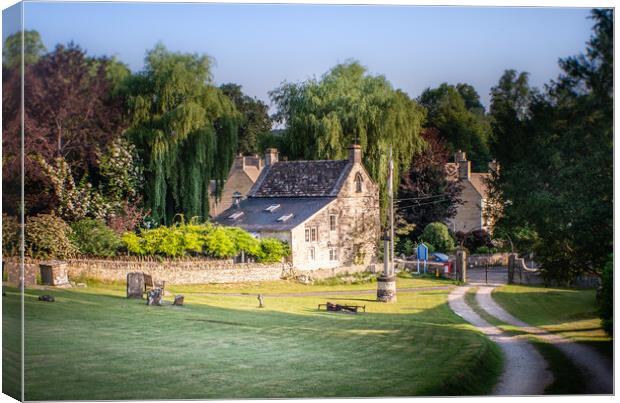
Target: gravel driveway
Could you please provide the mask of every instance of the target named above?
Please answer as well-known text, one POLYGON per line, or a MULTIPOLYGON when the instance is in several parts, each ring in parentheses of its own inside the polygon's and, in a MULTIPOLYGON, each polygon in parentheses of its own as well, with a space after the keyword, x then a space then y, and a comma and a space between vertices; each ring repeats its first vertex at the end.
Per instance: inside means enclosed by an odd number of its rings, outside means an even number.
POLYGON ((554 345, 559 349, 577 365, 583 370, 587 377, 588 393, 597 394, 613 394, 613 365, 607 358, 591 347, 573 342, 563 337, 548 332, 540 328, 532 326, 512 316, 493 300, 491 294, 494 287, 479 287, 476 297, 479 305, 491 315, 504 322, 511 325, 520 327, 520 330, 536 335, 539 338, 554 345))
POLYGON ((547 368, 547 363, 538 351, 529 343, 518 336, 511 336, 485 321, 467 305, 464 299, 464 295, 472 287, 457 287, 448 296, 449 305, 454 312, 468 322, 475 326, 492 340, 498 344, 504 355, 504 367, 498 383, 492 393, 496 395, 542 395, 546 387, 553 382, 553 376, 547 368))

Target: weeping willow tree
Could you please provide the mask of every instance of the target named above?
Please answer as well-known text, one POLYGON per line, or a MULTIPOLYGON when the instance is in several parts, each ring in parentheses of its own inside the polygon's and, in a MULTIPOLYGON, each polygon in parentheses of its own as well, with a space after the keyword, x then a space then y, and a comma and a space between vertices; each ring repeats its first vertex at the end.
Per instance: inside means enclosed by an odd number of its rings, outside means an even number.
POLYGON ((145 206, 151 209, 152 218, 159 223, 170 224, 174 216, 180 213, 188 217, 207 217, 209 210, 209 185, 211 180, 216 180, 216 189, 221 189, 233 160, 237 143, 237 130, 239 115, 231 101, 213 85, 210 71, 211 61, 208 56, 170 52, 161 43, 147 53, 144 70, 131 78, 127 86, 127 101, 130 113, 131 126, 127 133, 128 138, 134 143, 145 164, 145 206))
POLYGON ((335 66, 319 80, 312 79, 299 83, 285 83, 270 93, 271 99, 277 106, 276 120, 286 124, 284 139, 292 159, 346 159, 348 146, 355 142, 362 146, 364 163, 373 179, 380 187, 383 217, 387 200, 387 177, 389 161, 389 148, 393 148, 394 164, 394 190, 398 189, 399 173, 408 168, 413 156, 421 151, 424 145, 421 132, 426 110, 400 90, 395 90, 383 76, 372 76, 356 61, 335 66))

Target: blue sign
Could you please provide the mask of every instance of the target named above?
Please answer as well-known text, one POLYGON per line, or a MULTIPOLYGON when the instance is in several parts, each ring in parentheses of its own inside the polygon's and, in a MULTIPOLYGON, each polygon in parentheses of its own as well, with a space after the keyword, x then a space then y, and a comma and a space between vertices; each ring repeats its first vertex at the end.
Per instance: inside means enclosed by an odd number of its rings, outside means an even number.
POLYGON ((424 261, 428 260, 428 247, 424 244, 422 243, 418 245, 417 250, 417 256, 418 260, 424 260, 424 261))

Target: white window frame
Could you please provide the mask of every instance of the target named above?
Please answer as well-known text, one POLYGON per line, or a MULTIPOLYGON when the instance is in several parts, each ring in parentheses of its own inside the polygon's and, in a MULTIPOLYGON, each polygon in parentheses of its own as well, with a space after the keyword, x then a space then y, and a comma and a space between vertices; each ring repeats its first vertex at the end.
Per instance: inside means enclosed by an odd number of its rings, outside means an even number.
POLYGON ((311 230, 311 242, 317 242, 318 240, 318 231, 316 227, 312 227, 311 230))
POLYGON ((329 219, 330 231, 336 231, 337 227, 337 216, 334 214, 333 214, 329 216, 329 219))
POLYGON ((305 230, 305 242, 310 242, 310 230, 311 229, 307 228, 305 230))
POLYGON ((309 249, 308 247, 308 260, 312 261, 316 260, 315 249, 314 247, 310 247, 309 249))

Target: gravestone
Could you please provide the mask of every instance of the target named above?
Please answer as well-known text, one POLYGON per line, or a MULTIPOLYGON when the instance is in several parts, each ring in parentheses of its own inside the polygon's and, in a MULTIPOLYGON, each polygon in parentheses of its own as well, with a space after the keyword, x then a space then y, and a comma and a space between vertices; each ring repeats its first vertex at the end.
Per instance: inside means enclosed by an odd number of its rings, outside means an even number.
POLYGON ((182 295, 176 295, 174 300, 173 305, 182 306, 184 302, 184 296, 182 295))
POLYGON ((60 287, 70 287, 71 285, 68 279, 67 270, 67 263, 63 261, 44 261, 39 264, 42 284, 46 285, 60 287))
POLYGON ((156 289, 149 290, 147 293, 147 305, 152 305, 161 306, 162 304, 162 290, 158 288, 154 288, 156 289))
POLYGON ((137 298, 142 299, 143 294, 145 285, 144 282, 144 276, 142 272, 132 272, 127 274, 127 298, 137 298))

